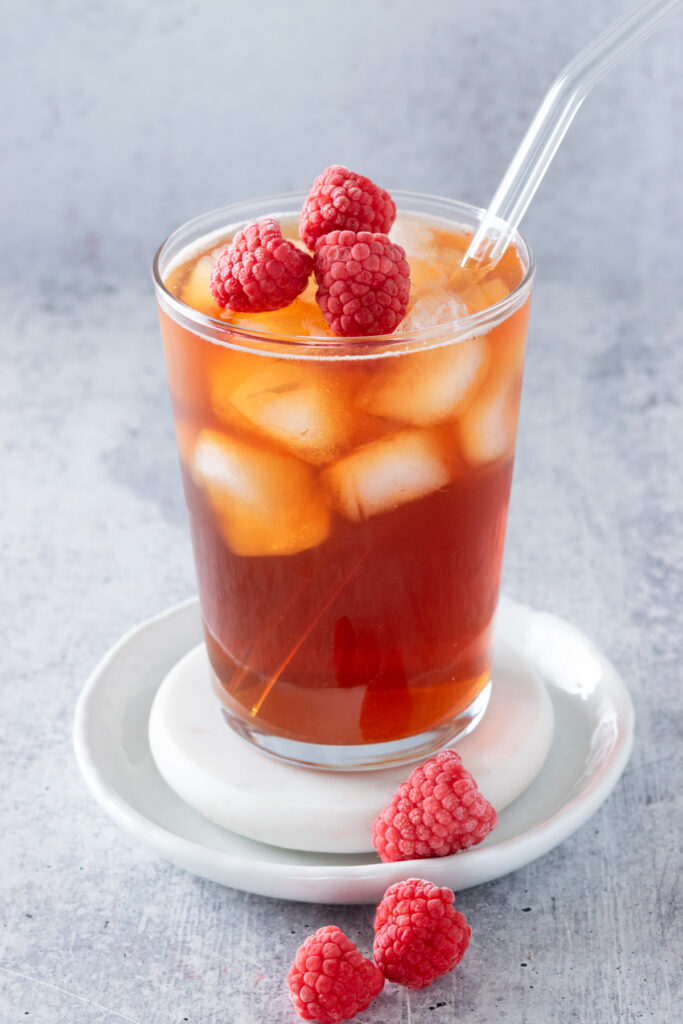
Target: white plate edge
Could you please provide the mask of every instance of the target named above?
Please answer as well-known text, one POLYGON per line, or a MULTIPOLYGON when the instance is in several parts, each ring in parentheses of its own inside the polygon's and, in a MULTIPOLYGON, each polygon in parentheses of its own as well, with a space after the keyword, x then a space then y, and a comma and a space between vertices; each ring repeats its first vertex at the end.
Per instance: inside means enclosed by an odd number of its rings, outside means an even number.
MULTIPOLYGON (((566 620, 551 613, 540 611, 506 597, 510 605, 530 616, 541 614, 555 621, 563 630, 570 629, 587 645, 606 671, 610 694, 616 705, 621 729, 598 778, 591 779, 580 801, 576 797, 540 824, 490 848, 485 847, 437 859, 440 867, 452 867, 457 862, 463 868, 476 857, 479 868, 476 881, 458 884, 459 890, 485 883, 531 862, 552 849, 571 835, 594 814, 611 793, 628 762, 633 746, 635 713, 630 695, 617 670, 590 638, 566 620), (505 870, 501 871, 500 859, 505 860, 505 870)), ((155 824, 131 807, 105 779, 92 758, 86 738, 90 699, 100 677, 119 653, 131 640, 165 620, 197 606, 199 600, 194 596, 167 608, 132 627, 107 651, 90 674, 77 700, 73 728, 73 744, 77 762, 87 788, 100 807, 127 832, 176 864, 181 860, 195 874, 199 865, 206 876, 221 883, 228 867, 244 870, 244 858, 225 852, 213 850, 155 824)), ((300 895, 281 897, 283 883, 351 882, 370 885, 385 877, 386 884, 392 884, 393 876, 404 877, 411 871, 424 870, 424 859, 386 864, 323 866, 249 861, 250 881, 276 882, 277 893, 272 885, 250 884, 249 891, 274 898, 292 898, 300 901, 321 902, 313 892, 308 900, 300 895)))

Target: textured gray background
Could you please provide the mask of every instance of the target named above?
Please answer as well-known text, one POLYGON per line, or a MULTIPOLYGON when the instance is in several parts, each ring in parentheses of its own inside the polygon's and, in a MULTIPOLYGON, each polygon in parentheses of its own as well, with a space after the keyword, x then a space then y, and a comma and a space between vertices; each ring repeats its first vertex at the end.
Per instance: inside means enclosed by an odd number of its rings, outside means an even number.
MULTIPOLYGON (((69 740, 74 703, 84 679, 104 651, 131 625, 194 591, 193 571, 148 272, 150 253, 163 234, 190 215, 231 200, 306 184, 328 162, 341 159, 383 181, 485 202, 548 81, 563 60, 622 8, 621 3, 347 3, 343 12, 326 3, 10 3, 2 4, 0 175, 0 426, 3 488, 0 494, 1 809, 0 1022, 48 1024, 284 1024, 295 1019, 281 983, 295 948, 315 928, 334 920, 367 949, 368 908, 326 908, 259 899, 196 879, 152 856, 119 831, 93 803, 77 774, 69 740)), ((506 558, 505 588, 511 596, 565 616, 592 635, 622 670, 634 697, 639 725, 633 758, 617 790, 596 816, 563 845, 528 868, 456 898, 475 928, 470 952, 453 975, 421 994, 392 991, 361 1018, 364 1024, 611 1022, 674 1024, 681 1007, 681 670, 683 532, 681 471, 683 316, 681 257, 681 15, 600 87, 581 112, 525 224, 540 257, 506 558)))
MULTIPOLYGON (((15 277, 46 276, 75 267, 140 279, 158 242, 181 221, 230 201, 306 186, 328 163, 343 162, 376 178, 382 184, 447 195, 485 206, 545 90, 564 63, 595 34, 631 6, 623 0, 552 0, 514 3, 509 0, 396 0, 212 2, 118 0, 115 5, 79 0, 3 0, 3 59, 0 69, 0 236, 3 240, 3 264, 15 277)), ((675 279, 681 264, 683 134, 680 130, 683 101, 683 15, 679 15, 600 84, 579 114, 524 224, 544 273, 576 279, 675 279)))

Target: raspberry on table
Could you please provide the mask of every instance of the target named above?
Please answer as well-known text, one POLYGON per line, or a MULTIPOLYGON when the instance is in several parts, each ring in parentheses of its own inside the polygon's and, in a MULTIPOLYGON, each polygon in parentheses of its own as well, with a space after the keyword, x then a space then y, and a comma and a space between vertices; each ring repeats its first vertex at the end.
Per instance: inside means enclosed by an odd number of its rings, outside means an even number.
POLYGON ((413 878, 393 885, 387 890, 377 908, 374 921, 375 937, 373 956, 387 980, 415 989, 424 988, 455 967, 461 960, 468 946, 471 930, 464 915, 453 908, 454 894, 449 888, 439 888, 427 881, 413 878))
POLYGON ((211 272, 210 285, 211 291, 218 305, 236 312, 261 312, 277 310, 290 304, 306 287, 312 270, 313 262, 311 256, 299 249, 290 241, 283 238, 279 224, 271 218, 265 218, 236 233, 230 245, 218 256, 211 272))
POLYGON ((468 848, 482 841, 497 823, 497 812, 480 793, 472 776, 463 766, 461 758, 455 751, 447 750, 438 754, 414 770, 374 822, 372 838, 373 844, 383 862, 445 856, 468 848))
POLYGON ((300 235, 305 245, 313 251, 318 238, 334 230, 368 231, 387 234, 396 217, 396 206, 388 192, 373 183, 369 178, 355 173, 340 165, 335 165, 328 168, 316 179, 304 204, 300 219, 300 235))
POLYGON ((384 977, 380 969, 370 959, 365 959, 348 937, 336 926, 328 926, 319 929, 314 935, 309 936, 297 952, 287 978, 291 998, 300 1017, 305 1020, 314 1020, 322 1024, 335 1024, 349 1019, 366 1008, 384 987, 384 977))
POLYGON ((393 332, 405 316, 410 290, 410 273, 404 249, 390 241, 386 234, 363 231, 335 230, 321 237, 316 244, 314 258, 314 272, 318 287, 316 299, 324 317, 334 334, 345 337, 387 334, 393 332))

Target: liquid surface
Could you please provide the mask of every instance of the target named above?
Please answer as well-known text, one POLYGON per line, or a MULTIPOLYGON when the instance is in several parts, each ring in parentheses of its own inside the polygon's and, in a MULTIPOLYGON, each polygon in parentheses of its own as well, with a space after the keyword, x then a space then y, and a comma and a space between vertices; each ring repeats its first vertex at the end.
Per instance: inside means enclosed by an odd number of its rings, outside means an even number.
MULTIPOLYGON (((528 302, 485 335, 430 350, 405 352, 390 358, 290 360, 214 345, 160 314, 209 654, 225 708, 249 727, 291 739, 329 745, 386 742, 437 729, 469 706, 489 679, 492 622, 500 577, 528 316, 528 302)), ((505 297, 523 278, 523 267, 514 249, 492 270, 475 273, 458 268, 470 236, 404 216, 389 235, 407 250, 413 288, 404 329, 420 329, 476 312, 505 297)), ((266 314, 233 314, 216 307, 208 287, 211 264, 224 245, 213 244, 175 267, 165 283, 176 297, 207 315, 253 329, 291 335, 332 336, 315 303, 315 284, 286 309, 266 314)), ((297 227, 289 222, 283 232, 295 240, 297 227)))
MULTIPOLYGON (((511 246, 495 268, 460 268, 460 262, 472 237, 471 233, 436 226, 415 216, 400 214, 388 237, 405 249, 411 271, 411 293, 406 318, 398 330, 415 330, 450 322, 485 309, 503 298, 522 281, 524 270, 516 250, 511 246)), ((176 265, 164 283, 175 297, 207 316, 248 329, 288 335, 334 337, 315 302, 316 283, 312 275, 306 291, 285 309, 267 313, 238 314, 219 308, 209 289, 210 272, 216 258, 231 240, 233 232, 227 232, 225 236, 176 265)), ((281 220, 283 235, 306 251, 299 237, 296 219, 281 220)))

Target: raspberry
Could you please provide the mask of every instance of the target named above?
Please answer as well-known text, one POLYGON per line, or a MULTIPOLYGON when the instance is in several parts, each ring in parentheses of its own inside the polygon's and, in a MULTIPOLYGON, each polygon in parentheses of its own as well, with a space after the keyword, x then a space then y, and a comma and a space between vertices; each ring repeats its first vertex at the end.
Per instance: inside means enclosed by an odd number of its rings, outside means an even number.
POLYGON ((318 238, 334 230, 369 231, 387 233, 396 218, 396 207, 390 195, 366 177, 357 174, 339 165, 330 167, 316 179, 302 209, 300 220, 300 235, 306 246, 313 250, 318 238))
POLYGON ((424 988, 455 967, 461 960, 467 948, 471 934, 471 929, 462 913, 453 908, 454 894, 449 888, 439 888, 426 880, 410 879, 392 885, 386 892, 376 911, 374 925, 375 931, 374 958, 387 980, 415 989, 424 988))
POLYGON ((392 333, 405 316, 410 288, 409 269, 404 250, 393 243, 385 234, 345 231, 333 231, 319 239, 316 245, 314 259, 314 271, 318 287, 315 298, 326 320, 335 335, 348 337, 356 335, 365 336, 392 333))
POLYGON ((460 756, 454 751, 448 749, 430 759, 412 772, 374 823, 372 841, 382 861, 387 862, 443 856, 460 851, 481 842, 497 823, 497 812, 480 793, 472 776, 463 766, 460 756))
POLYGON ((218 305, 236 312, 260 312, 276 310, 289 305, 306 287, 312 268, 312 258, 283 237, 278 223, 269 217, 250 225, 236 233, 230 245, 218 257, 211 272, 210 289, 218 305))
POLYGON ((365 959, 355 946, 340 929, 334 926, 328 926, 319 929, 314 935, 309 936, 297 952, 287 978, 291 998, 300 1017, 306 1020, 315 1020, 323 1024, 345 1021, 365 1009, 384 987, 384 977, 379 968, 369 960, 365 959))

